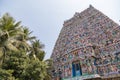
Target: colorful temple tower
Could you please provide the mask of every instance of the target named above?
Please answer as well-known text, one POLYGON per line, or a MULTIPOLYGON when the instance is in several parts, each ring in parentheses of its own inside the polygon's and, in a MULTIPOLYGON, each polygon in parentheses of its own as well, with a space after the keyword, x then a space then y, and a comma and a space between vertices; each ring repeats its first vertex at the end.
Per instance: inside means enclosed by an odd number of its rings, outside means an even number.
MULTIPOLYGON (((120 26, 102 13, 101 12, 90 5, 90 7, 80 13, 75 13, 75 15, 70 19, 64 22, 63 27, 60 33, 53 50, 51 57, 53 60, 54 68, 52 71, 54 80, 84 80, 97 78, 94 80, 97 80, 98 77, 100 80, 106 78, 119 77, 120 75, 120 26)), ((117 79, 120 80, 120 78, 117 79)))

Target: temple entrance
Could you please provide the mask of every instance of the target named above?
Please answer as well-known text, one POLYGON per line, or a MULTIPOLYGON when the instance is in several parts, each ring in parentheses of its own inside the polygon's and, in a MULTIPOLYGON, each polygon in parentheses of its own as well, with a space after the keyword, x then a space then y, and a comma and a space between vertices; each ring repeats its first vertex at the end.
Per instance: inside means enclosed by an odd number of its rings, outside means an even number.
POLYGON ((72 64, 72 75, 73 77, 77 76, 81 76, 82 74, 81 65, 80 67, 80 62, 78 61, 74 62, 72 64))

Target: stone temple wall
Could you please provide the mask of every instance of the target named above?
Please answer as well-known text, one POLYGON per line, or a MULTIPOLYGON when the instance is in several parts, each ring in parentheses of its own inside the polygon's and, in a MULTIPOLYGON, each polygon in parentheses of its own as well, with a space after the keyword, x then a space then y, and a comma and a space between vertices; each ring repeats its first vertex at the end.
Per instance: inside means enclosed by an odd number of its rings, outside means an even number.
POLYGON ((70 19, 64 22, 63 27, 56 42, 51 58, 53 59, 54 66, 54 70, 53 72, 54 76, 57 76, 63 78, 70 78, 79 76, 83 76, 95 74, 99 74, 101 76, 107 76, 113 74, 120 74, 120 31, 120 26, 102 13, 93 7, 91 5, 90 7, 80 13, 75 13, 75 15, 70 19))

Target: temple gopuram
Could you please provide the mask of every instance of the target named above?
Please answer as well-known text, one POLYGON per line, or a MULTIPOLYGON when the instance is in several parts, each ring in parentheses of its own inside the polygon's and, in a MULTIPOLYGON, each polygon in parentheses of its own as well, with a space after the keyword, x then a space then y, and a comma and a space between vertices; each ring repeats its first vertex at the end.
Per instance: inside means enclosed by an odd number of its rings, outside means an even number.
POLYGON ((53 61, 54 66, 52 71, 53 79, 54 80, 120 80, 120 26, 108 17, 101 12, 90 5, 89 8, 86 9, 80 13, 75 13, 75 15, 70 19, 65 21, 62 28, 60 33, 53 50, 51 57, 53 61))

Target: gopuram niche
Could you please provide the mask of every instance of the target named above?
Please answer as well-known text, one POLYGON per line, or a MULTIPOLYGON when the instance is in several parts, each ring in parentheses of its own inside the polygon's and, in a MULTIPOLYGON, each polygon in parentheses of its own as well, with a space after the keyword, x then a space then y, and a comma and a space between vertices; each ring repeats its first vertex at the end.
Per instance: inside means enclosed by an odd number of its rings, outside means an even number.
POLYGON ((99 80, 108 80, 113 78, 117 80, 120 80, 120 35, 120 26, 105 15, 101 12, 90 5, 91 6, 80 13, 75 13, 75 15, 70 19, 64 22, 63 27, 60 33, 53 50, 51 57, 53 61, 54 67, 52 71, 53 79, 54 80, 99 80))

